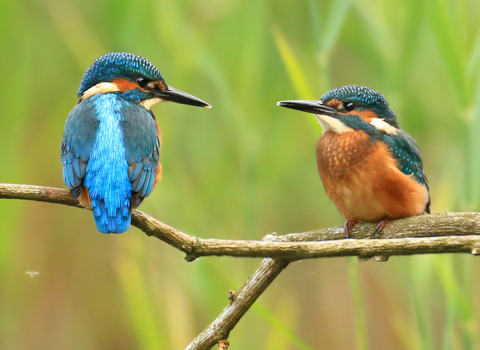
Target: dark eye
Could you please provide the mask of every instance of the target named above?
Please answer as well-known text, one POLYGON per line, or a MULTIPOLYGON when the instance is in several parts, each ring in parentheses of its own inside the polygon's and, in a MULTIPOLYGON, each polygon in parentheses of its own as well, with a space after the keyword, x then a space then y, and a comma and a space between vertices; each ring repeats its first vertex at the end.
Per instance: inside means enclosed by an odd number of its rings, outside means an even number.
POLYGON ((346 111, 352 111, 356 108, 355 104, 351 102, 348 102, 344 104, 344 107, 346 111))
POLYGON ((145 78, 141 77, 137 79, 136 82, 140 87, 145 87, 149 82, 149 80, 145 78))

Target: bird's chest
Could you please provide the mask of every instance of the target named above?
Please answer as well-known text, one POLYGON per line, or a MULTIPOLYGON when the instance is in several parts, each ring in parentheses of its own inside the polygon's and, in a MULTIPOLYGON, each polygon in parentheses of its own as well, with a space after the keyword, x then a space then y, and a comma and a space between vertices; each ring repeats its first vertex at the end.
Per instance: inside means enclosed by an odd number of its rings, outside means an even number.
POLYGON ((428 201, 428 190, 411 176, 406 175, 401 172, 389 148, 380 141, 372 142, 366 133, 353 131, 339 135, 332 132, 325 132, 317 143, 317 158, 319 171, 326 193, 346 220, 352 220, 374 222, 386 217, 399 218, 422 214, 428 201))
POLYGON ((323 180, 327 178, 334 180, 347 181, 358 175, 360 172, 364 171, 367 165, 365 161, 374 151, 374 144, 369 140, 369 136, 363 132, 346 132, 340 135, 333 132, 325 132, 319 139, 317 145, 317 162, 320 175, 323 180))
POLYGON ((333 132, 325 132, 317 143, 317 158, 319 173, 328 197, 333 201, 344 218, 348 220, 374 221, 382 217, 383 213, 373 198, 373 194, 377 191, 382 173, 383 159, 379 159, 378 145, 370 141, 368 135, 362 132, 351 131, 340 135, 333 132))

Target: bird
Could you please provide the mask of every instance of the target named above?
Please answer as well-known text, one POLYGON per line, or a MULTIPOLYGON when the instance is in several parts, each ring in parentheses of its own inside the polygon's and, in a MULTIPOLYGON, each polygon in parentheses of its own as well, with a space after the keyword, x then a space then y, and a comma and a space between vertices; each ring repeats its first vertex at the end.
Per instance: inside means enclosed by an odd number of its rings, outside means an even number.
POLYGON ((430 213, 430 198, 428 182, 424 170, 419 146, 409 134, 400 129, 396 115, 390 108, 387 100, 382 94, 367 87, 356 85, 348 85, 328 91, 318 100, 288 100, 276 102, 279 106, 314 114, 322 129, 322 134, 317 143, 316 150, 318 171, 327 195, 346 221, 344 228, 345 237, 350 239, 353 226, 359 222, 369 222, 378 223, 373 234, 378 235, 384 230, 389 221, 414 216, 430 213))
POLYGON ((165 79, 156 67, 145 58, 130 53, 120 52, 111 52, 97 58, 85 72, 78 89, 78 102, 68 115, 65 124, 61 145, 61 160, 63 167, 63 179, 73 198, 78 199, 81 205, 92 209, 97 230, 103 233, 121 233, 129 230, 131 222, 131 210, 138 207, 145 197, 149 196, 161 177, 162 169, 160 161, 160 128, 151 108, 155 104, 167 101, 194 106, 211 108, 209 104, 200 99, 167 85, 165 79))

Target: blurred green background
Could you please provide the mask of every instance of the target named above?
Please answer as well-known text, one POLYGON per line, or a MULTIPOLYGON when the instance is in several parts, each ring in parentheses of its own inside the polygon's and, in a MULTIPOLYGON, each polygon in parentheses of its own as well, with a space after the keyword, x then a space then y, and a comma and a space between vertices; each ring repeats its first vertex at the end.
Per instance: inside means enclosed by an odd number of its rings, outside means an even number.
MULTIPOLYGON (((271 232, 282 234, 340 225, 344 222, 325 194, 316 170, 315 143, 322 131, 312 116, 274 106, 281 99, 316 99, 329 89, 348 84, 366 85, 385 94, 401 125, 420 145, 431 190, 433 211, 480 211, 480 1, 310 0, 154 0, 140 1, 4 0, 0 2, 0 182, 21 183, 63 187, 59 150, 65 118, 76 103, 76 91, 83 73, 96 57, 111 51, 125 51, 144 56, 159 68, 169 84, 207 101, 215 107, 210 110, 165 103, 153 108, 163 131, 162 161, 165 175, 150 198, 139 209, 187 233, 206 238, 259 239, 271 232)), ((148 238, 136 228, 119 236, 98 234, 90 212, 58 205, 0 199, 0 349, 183 349, 228 304, 227 291, 239 288, 257 267, 261 260, 208 257, 188 264, 181 253, 153 238, 148 238)), ((231 349, 480 349, 480 280, 478 259, 467 255, 393 257, 386 264, 339 258, 293 263, 272 285, 231 333, 231 349)))

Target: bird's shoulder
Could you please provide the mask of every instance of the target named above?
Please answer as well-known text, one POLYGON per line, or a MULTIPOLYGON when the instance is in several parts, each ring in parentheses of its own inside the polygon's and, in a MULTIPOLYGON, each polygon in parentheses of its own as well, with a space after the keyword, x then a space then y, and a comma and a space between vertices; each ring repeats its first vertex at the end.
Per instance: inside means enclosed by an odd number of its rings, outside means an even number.
POLYGON ((381 133, 379 139, 388 147, 397 163, 400 170, 407 175, 413 175, 417 181, 428 188, 428 182, 423 168, 423 164, 420 149, 416 141, 405 131, 398 129, 394 133, 396 134, 381 133))

